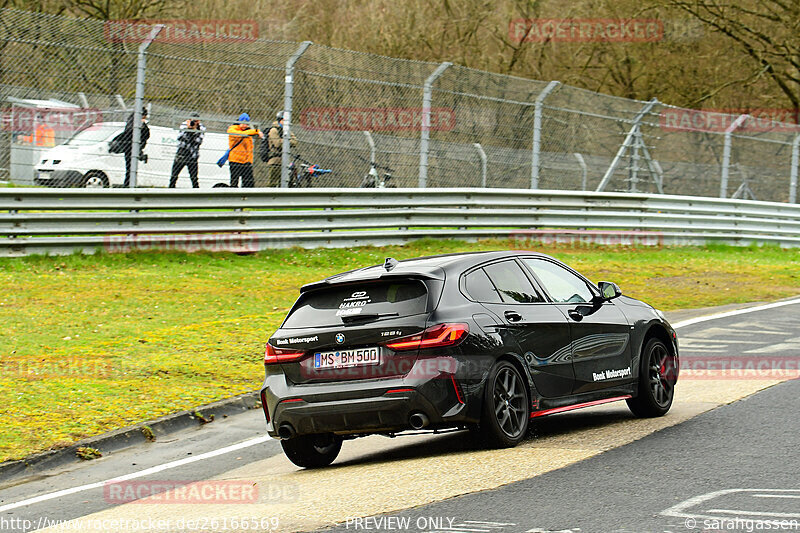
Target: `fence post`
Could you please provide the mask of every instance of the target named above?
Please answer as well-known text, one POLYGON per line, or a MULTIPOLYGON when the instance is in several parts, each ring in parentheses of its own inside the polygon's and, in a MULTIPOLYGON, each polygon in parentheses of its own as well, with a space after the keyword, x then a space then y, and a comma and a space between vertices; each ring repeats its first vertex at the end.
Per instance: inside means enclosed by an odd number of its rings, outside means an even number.
POLYGON ((482 188, 486 188, 487 184, 487 157, 485 152, 480 143, 473 143, 478 152, 481 162, 481 172, 482 178, 481 183, 482 188))
POLYGON ((744 114, 738 117, 724 132, 724 143, 722 167, 721 171, 720 198, 726 198, 729 178, 729 172, 731 152, 732 134, 750 115, 744 114))
POLYGON ((363 132, 365 136, 370 149, 370 160, 371 164, 376 164, 376 146, 373 138, 370 131, 364 130, 363 132))
POLYGON ((303 41, 295 52, 287 61, 285 69, 285 87, 283 111, 283 132, 282 147, 280 187, 284 188, 288 187, 289 177, 289 171, 288 166, 290 162, 291 138, 291 122, 292 114, 294 66, 300 57, 312 43, 311 41, 303 41))
POLYGON ((444 71, 453 64, 449 62, 442 62, 425 81, 423 87, 423 96, 420 147, 420 161, 418 187, 423 188, 427 187, 428 156, 430 132, 430 120, 433 83, 442 75, 444 71))
POLYGON ((631 144, 640 133, 641 120, 659 102, 655 97, 647 103, 633 119, 633 125, 627 134, 622 144, 609 167, 606 171, 595 192, 602 192, 608 184, 617 168, 622 157, 627 149, 630 148, 631 144))
POLYGON ((561 83, 557 81, 551 81, 542 91, 537 97, 534 103, 534 120, 533 131, 532 152, 531 175, 531 189, 537 189, 539 180, 541 129, 543 102, 546 97, 561 83))
POLYGON ((790 179, 789 203, 797 203, 798 171, 798 165, 800 165, 800 132, 795 137, 792 144, 792 155, 790 179))
POLYGON ((582 170, 582 190, 586 192, 588 185, 588 167, 586 163, 584 158, 581 153, 576 152, 572 154, 577 160, 582 170))
POLYGON ((131 149, 130 178, 129 187, 134 189, 137 185, 138 159, 140 150, 141 138, 141 124, 143 105, 146 68, 146 52, 149 46, 165 26, 160 24, 153 27, 149 35, 141 44, 138 50, 138 55, 137 76, 136 80, 133 124, 131 144, 131 149))
MULTIPOLYGON (((629 186, 628 191, 632 193, 638 192, 638 184, 639 162, 640 158, 639 153, 639 148, 640 144, 636 138, 633 143, 630 159, 629 176, 629 186)), ((642 135, 639 131, 639 137, 642 135)))

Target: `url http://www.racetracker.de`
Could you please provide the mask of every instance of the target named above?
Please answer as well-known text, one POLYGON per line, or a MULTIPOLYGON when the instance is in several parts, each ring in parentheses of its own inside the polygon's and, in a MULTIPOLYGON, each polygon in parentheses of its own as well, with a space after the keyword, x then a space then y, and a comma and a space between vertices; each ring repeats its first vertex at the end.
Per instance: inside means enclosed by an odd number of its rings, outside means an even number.
POLYGON ((145 518, 137 519, 118 519, 108 518, 102 519, 82 518, 67 520, 55 520, 44 516, 34 520, 18 518, 8 518, 0 517, 0 532, 10 530, 28 532, 48 528, 55 532, 112 531, 137 531, 141 530, 170 532, 175 531, 219 532, 248 530, 269 532, 278 529, 280 523, 278 517, 253 516, 231 517, 201 517, 166 519, 145 518))

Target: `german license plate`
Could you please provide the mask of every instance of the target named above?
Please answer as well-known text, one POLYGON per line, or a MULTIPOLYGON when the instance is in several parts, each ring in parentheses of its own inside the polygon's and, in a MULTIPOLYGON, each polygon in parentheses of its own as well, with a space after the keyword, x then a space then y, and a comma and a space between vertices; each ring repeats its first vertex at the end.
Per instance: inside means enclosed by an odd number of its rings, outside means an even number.
POLYGON ((378 347, 370 347, 366 348, 348 349, 343 350, 323 352, 318 352, 314 354, 314 368, 319 369, 336 369, 367 365, 375 365, 380 364, 380 352, 378 347))

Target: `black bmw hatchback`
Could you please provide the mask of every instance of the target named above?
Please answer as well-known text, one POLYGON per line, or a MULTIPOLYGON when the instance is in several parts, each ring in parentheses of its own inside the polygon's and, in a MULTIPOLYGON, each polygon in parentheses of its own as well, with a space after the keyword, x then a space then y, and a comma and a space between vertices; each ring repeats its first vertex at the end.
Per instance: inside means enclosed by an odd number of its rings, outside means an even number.
POLYGON ((507 447, 517 445, 525 436, 532 418, 623 399, 635 415, 644 417, 663 416, 670 408, 678 372, 678 346, 675 332, 661 313, 645 303, 622 295, 615 284, 603 281, 596 285, 556 259, 539 253, 502 251, 444 255, 399 261, 390 258, 382 265, 353 270, 302 287, 300 296, 281 326, 268 341, 265 356, 266 377, 261 395, 269 435, 280 439, 286 455, 296 465, 309 468, 329 465, 338 456, 343 440, 371 434, 393 435, 404 431, 469 428, 490 446, 507 447))

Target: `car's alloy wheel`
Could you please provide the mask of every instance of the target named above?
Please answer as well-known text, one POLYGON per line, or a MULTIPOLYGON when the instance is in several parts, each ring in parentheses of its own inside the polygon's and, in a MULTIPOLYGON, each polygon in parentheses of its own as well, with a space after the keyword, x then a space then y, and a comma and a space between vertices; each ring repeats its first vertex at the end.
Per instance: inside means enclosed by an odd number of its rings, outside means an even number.
POLYGON ((636 397, 628 400, 628 405, 634 414, 641 417, 649 417, 662 416, 670 409, 673 399, 677 374, 676 361, 674 356, 660 340, 651 338, 642 351, 640 374, 638 386, 638 393, 636 397))
POLYGON ((526 435, 530 417, 530 405, 528 393, 521 374, 514 365, 506 361, 499 361, 490 373, 486 386, 481 427, 484 438, 491 447, 511 447, 519 443, 526 435))
POLYGON ((104 188, 108 187, 108 181, 104 174, 97 172, 88 172, 84 178, 84 184, 83 184, 85 188, 104 188))
POLYGON ((280 441, 285 454, 295 465, 305 468, 318 468, 330 465, 336 458, 341 450, 342 442, 341 437, 331 434, 317 434, 313 435, 304 435, 280 441))

